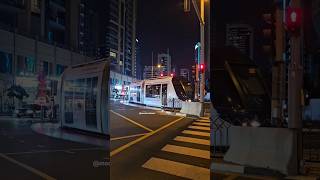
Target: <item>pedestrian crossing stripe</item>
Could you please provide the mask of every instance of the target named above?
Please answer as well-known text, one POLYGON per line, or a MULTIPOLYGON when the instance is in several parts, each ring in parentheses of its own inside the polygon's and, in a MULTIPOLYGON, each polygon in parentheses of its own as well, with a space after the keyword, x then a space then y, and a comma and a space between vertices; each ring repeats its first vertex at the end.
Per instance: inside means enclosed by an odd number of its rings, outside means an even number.
POLYGON ((181 133, 185 134, 194 135, 206 137, 210 137, 210 133, 206 132, 202 132, 189 130, 185 130, 181 133))
POLYGON ((187 127, 191 129, 203 130, 210 131, 210 127, 196 126, 190 125, 192 126, 187 127))
POLYGON ((210 145, 210 140, 201 139, 197 138, 186 137, 182 136, 178 136, 173 140, 181 142, 193 143, 194 144, 206 145, 210 145))
POLYGON ((156 171, 161 172, 172 175, 189 179, 200 180, 206 180, 210 179, 210 171, 209 169, 191 165, 172 161, 153 157, 154 158, 149 159, 143 166, 145 168, 156 171))
POLYGON ((195 122, 191 124, 193 124, 193 125, 206 126, 210 127, 210 123, 209 123, 195 122))
POLYGON ((170 152, 178 154, 186 155, 200 158, 209 159, 210 159, 210 151, 208 150, 204 150, 192 148, 180 146, 172 145, 169 144, 167 145, 161 149, 163 151, 170 152))
POLYGON ((196 122, 211 123, 210 122, 210 120, 196 120, 196 122))

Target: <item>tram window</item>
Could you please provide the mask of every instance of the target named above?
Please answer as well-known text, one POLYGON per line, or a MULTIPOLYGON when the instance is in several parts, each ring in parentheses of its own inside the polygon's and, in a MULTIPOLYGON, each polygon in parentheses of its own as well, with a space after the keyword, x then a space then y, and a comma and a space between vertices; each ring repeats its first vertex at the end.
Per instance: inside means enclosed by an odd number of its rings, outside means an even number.
POLYGON ((64 82, 64 86, 65 92, 64 90, 65 106, 65 112, 64 114, 65 118, 65 122, 68 124, 72 124, 73 122, 73 81, 66 81, 64 82))
POLYGON ((149 98, 160 98, 160 92, 161 84, 157 84, 155 85, 146 85, 146 97, 149 98))
POLYGON ((85 97, 85 107, 86 111, 85 113, 86 121, 86 125, 89 127, 97 127, 97 119, 96 112, 97 94, 97 86, 98 78, 96 77, 92 78, 87 78, 87 81, 85 97))
POLYGON ((82 120, 84 117, 84 107, 85 101, 84 97, 85 79, 78 79, 74 81, 74 90, 73 109, 74 107, 73 113, 73 117, 75 122, 77 122, 82 121, 82 120))

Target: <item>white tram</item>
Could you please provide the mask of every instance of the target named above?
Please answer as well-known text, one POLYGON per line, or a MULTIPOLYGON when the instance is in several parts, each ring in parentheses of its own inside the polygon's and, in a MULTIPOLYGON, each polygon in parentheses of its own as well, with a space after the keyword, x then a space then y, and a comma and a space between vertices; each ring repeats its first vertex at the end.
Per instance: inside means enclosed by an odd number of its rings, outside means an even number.
POLYGON ((109 135, 109 112, 107 111, 108 105, 109 83, 109 66, 106 60, 102 60, 89 63, 73 66, 66 69, 62 75, 59 85, 59 102, 61 126, 83 130, 102 134, 109 135))
POLYGON ((176 77, 166 76, 168 77, 161 77, 154 79, 143 80, 143 81, 132 83, 130 86, 130 94, 129 101, 132 103, 136 103, 145 105, 149 106, 169 108, 181 108, 182 104, 181 102, 191 100, 193 92, 190 83, 187 83, 181 80, 176 77))

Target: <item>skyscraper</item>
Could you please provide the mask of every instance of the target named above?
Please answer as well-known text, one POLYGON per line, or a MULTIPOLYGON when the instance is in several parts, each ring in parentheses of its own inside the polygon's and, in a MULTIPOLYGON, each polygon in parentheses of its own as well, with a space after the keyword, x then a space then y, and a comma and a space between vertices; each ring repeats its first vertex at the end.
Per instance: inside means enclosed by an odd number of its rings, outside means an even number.
POLYGON ((168 53, 162 53, 158 54, 158 58, 157 56, 158 61, 157 61, 159 65, 161 65, 162 72, 166 77, 166 75, 170 75, 170 74, 172 71, 171 57, 169 53, 169 49, 167 52, 168 53))
POLYGON ((107 3, 108 10, 105 12, 107 13, 105 21, 106 21, 106 30, 104 40, 100 45, 99 50, 99 54, 103 57, 110 57, 113 59, 112 64, 113 70, 121 73, 126 75, 136 77, 136 52, 135 54, 136 48, 136 0, 108 0, 107 3))
POLYGON ((190 70, 186 68, 181 68, 180 71, 180 76, 184 78, 189 81, 190 79, 190 70))

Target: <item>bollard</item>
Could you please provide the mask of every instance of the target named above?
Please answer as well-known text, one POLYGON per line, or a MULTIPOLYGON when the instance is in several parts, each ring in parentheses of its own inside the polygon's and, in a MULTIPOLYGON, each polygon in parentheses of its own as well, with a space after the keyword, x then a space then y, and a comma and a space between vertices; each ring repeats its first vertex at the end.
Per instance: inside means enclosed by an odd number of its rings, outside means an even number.
POLYGON ((173 97, 173 106, 172 104, 173 108, 173 113, 175 111, 174 107, 175 109, 174 101, 175 99, 173 97))

